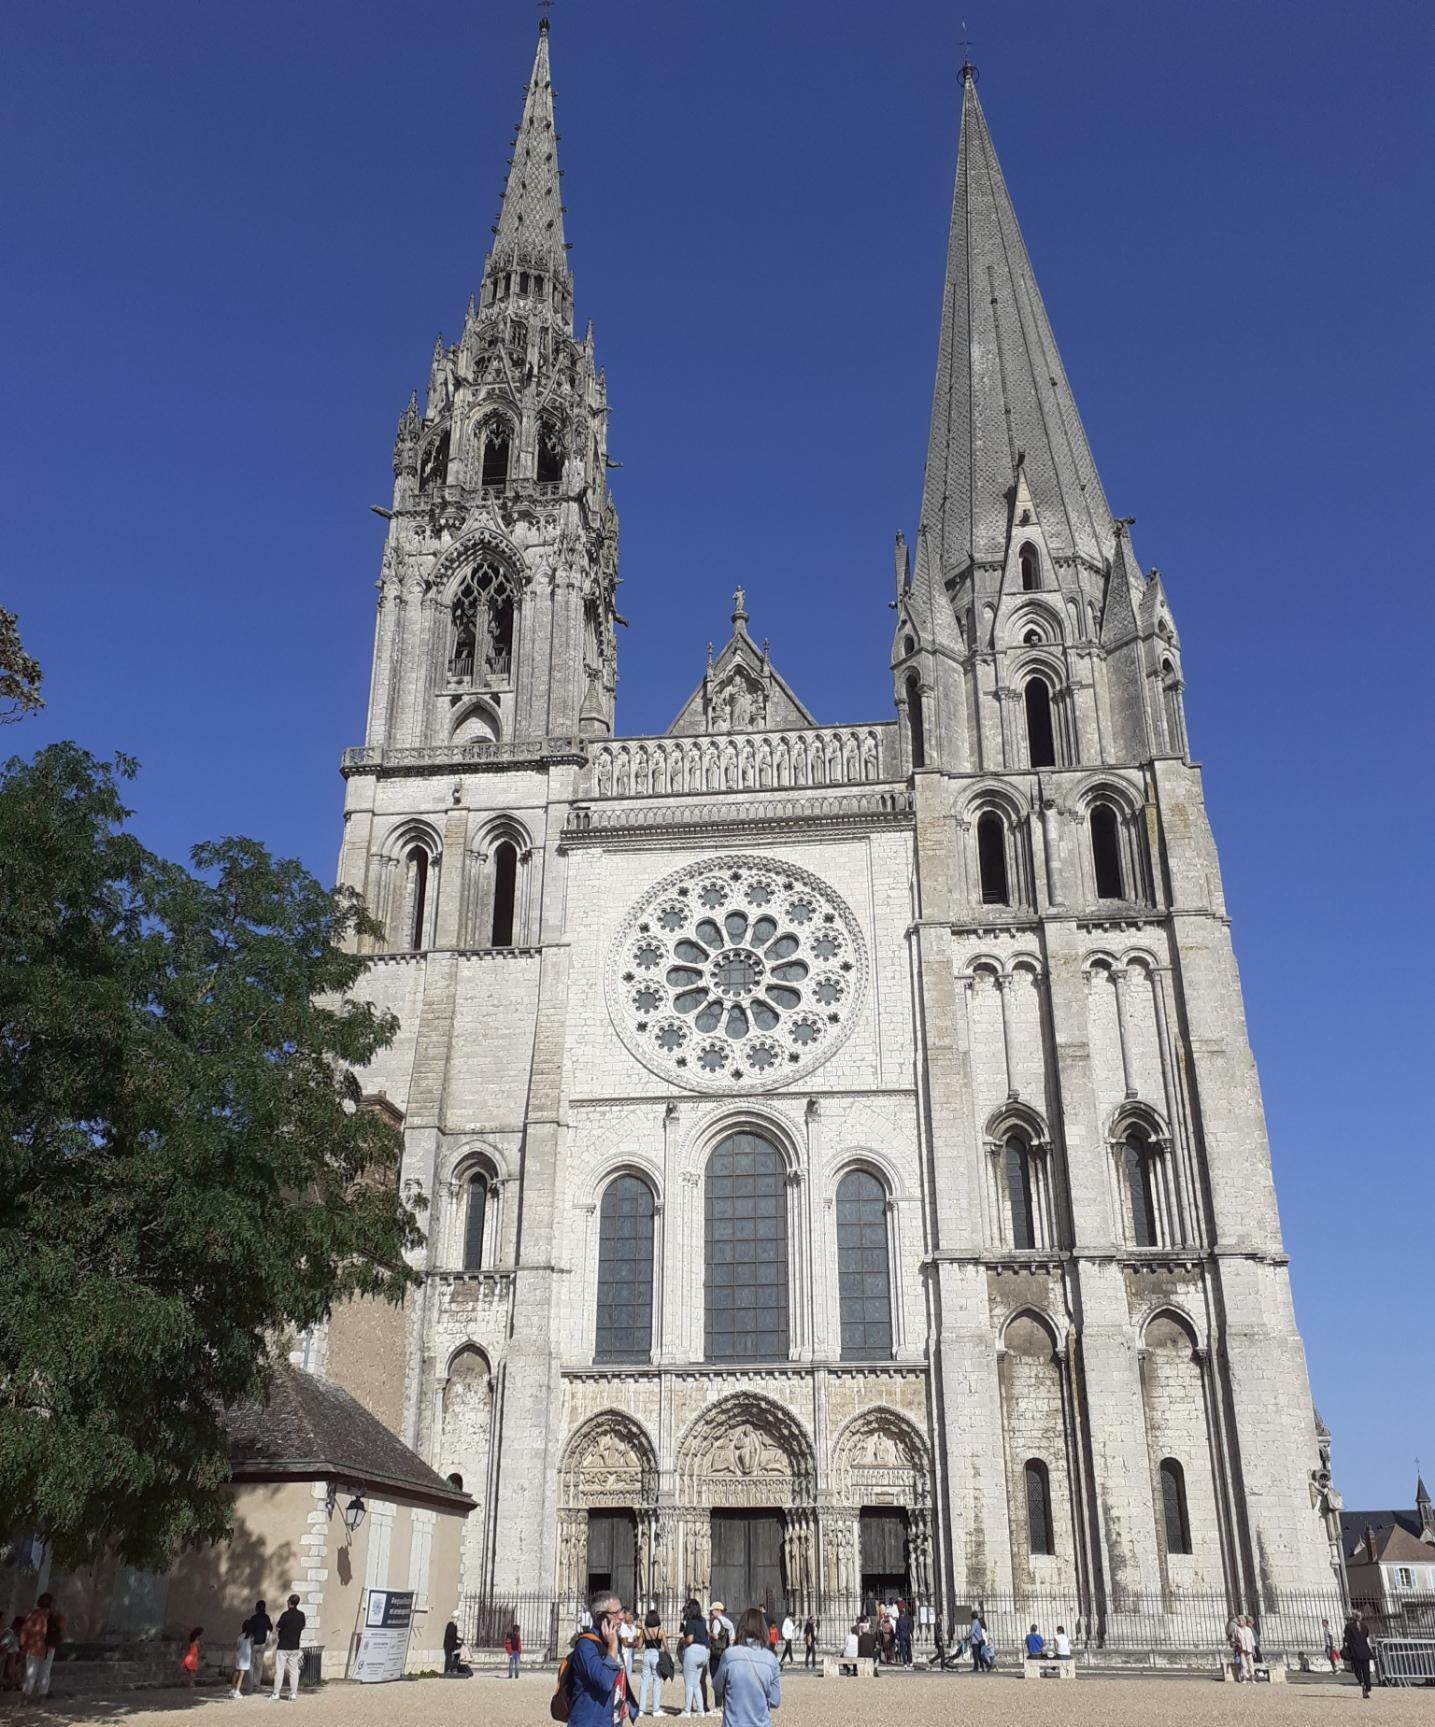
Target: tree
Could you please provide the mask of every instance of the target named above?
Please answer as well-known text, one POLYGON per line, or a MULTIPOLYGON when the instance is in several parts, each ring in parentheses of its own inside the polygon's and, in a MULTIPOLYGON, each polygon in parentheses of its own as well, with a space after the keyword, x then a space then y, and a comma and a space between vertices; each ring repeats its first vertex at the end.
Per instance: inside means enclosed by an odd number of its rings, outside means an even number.
POLYGON ((11 723, 44 706, 40 691, 42 673, 38 662, 25 651, 19 635, 17 618, 13 613, 0 606, 0 724, 11 723))
POLYGON ((180 1550, 224 1537, 231 1521, 223 1409, 262 1395, 275 1337, 321 1320, 335 1302, 357 1293, 397 1300, 414 1279, 403 1254, 422 1238, 397 1189, 399 1135, 377 1112, 363 1108, 356 1072, 391 1041, 397 1022, 351 994, 368 963, 342 945, 373 927, 355 895, 325 890, 300 866, 239 838, 195 848, 192 871, 150 853, 126 827, 119 783, 135 773, 126 757, 103 763, 68 743, 0 768, 0 1522, 41 1532, 62 1564, 78 1564, 109 1545, 133 1564, 163 1569, 180 1550))

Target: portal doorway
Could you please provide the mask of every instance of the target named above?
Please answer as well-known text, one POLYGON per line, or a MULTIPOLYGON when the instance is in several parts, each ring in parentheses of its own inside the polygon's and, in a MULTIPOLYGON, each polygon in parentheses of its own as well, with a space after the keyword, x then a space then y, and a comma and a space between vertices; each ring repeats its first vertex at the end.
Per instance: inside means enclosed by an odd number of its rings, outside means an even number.
POLYGON ((864 1601, 869 1598, 886 1602, 911 1598, 908 1515, 905 1509, 888 1507, 863 1507, 860 1514, 861 1590, 864 1601))
POLYGON ((781 1511, 714 1510, 711 1515, 711 1596, 723 1602, 730 1617, 736 1619, 750 1607, 762 1608, 771 1616, 780 1612, 786 1603, 786 1582, 783 1570, 785 1519, 781 1511))
POLYGON ((620 1596, 625 1605, 635 1606, 639 1597, 637 1522, 635 1513, 629 1510, 589 1511, 588 1518, 587 1564, 587 1594, 591 1595, 600 1589, 612 1590, 620 1596))

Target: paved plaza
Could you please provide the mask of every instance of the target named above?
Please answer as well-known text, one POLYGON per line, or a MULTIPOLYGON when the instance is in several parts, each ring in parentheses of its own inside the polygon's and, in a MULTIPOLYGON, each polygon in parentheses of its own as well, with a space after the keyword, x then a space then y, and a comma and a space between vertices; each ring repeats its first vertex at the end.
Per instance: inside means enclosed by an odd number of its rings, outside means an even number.
MULTIPOLYGON (((1346 1719, 1412 1722, 1433 1720, 1430 1690, 1377 1691, 1366 1705, 1355 1685, 1302 1681, 1281 1686, 1237 1687, 1206 1678, 1149 1676, 1082 1678, 1075 1683, 1021 1682, 1000 1674, 990 1677, 889 1676, 878 1680, 829 1682, 800 1675, 787 1680, 775 1727, 825 1727, 844 1716, 860 1716, 861 1727, 942 1727, 950 1723, 979 1723, 999 1727, 1064 1727, 1070 1723, 1105 1727, 1226 1727, 1226 1723, 1283 1722, 1317 1727, 1346 1719)), ((53 1699, 45 1706, 0 1705, 0 1712, 36 1725, 122 1721, 129 1727, 161 1722, 176 1727, 176 1716, 221 1716, 213 1727, 248 1719, 311 1722, 320 1727, 524 1727, 548 1724, 552 1671, 529 1674, 512 1683, 489 1674, 468 1681, 416 1680, 383 1685, 331 1684, 291 1705, 250 1698, 234 1705, 218 1690, 117 1693, 106 1698, 53 1699)), ((671 1700, 666 1719, 678 1719, 671 1700)))

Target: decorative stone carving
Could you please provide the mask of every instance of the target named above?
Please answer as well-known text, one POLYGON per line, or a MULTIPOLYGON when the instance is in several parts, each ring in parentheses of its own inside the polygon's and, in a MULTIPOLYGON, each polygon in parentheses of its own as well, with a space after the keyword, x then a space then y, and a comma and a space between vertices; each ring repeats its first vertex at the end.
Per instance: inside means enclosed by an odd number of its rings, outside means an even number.
POLYGON ((861 931, 846 903, 814 875, 777 860, 742 855, 690 866, 659 881, 633 908, 614 942, 607 977, 609 1012, 626 1046, 648 1068, 691 1090, 728 1093, 772 1090, 808 1075, 843 1043, 855 1022, 866 984, 867 960, 861 931))

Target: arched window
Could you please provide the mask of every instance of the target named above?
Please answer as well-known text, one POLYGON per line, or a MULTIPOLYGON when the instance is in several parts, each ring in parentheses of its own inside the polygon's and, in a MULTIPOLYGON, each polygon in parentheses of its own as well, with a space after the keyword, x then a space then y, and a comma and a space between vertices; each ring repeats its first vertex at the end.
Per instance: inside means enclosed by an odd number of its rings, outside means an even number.
POLYGON ((885 1189, 871 1172, 856 1170, 849 1172, 838 1185, 836 1197, 839 1301, 841 1328, 841 1355, 843 1360, 888 1360, 892 1353, 891 1295, 885 1189))
POLYGON ((562 435, 559 426, 545 420, 539 427, 536 477, 539 482, 554 483, 561 480, 563 463, 562 435))
POLYGON ((910 655, 915 652, 916 647, 915 638, 910 634, 906 634, 903 640, 903 656, 910 655))
POLYGON ((1179 683, 1171 661, 1168 657, 1162 661, 1163 695, 1168 748, 1175 753, 1184 753, 1184 746, 1179 683))
POLYGON ((1019 563, 1022 587, 1024 591, 1034 591, 1040 588, 1040 560, 1036 547, 1028 541, 1022 545, 1019 554, 1019 563))
POLYGON ((1092 806, 1089 819, 1092 859, 1096 893, 1099 899, 1121 899, 1125 897, 1121 859, 1119 820, 1115 810, 1109 803, 1099 802, 1092 806))
POLYGON ((511 442, 511 431, 506 421, 494 418, 484 427, 482 435, 481 483, 484 488, 501 489, 505 486, 509 473, 511 442))
POLYGON ((491 947, 508 947, 514 945, 514 937, 518 858, 517 849, 512 841, 504 840, 496 846, 493 856, 493 903, 490 942, 491 947))
POLYGON ((1124 1142, 1122 1149, 1123 1170, 1130 1204, 1132 1238, 1134 1245, 1142 1247, 1158 1246, 1157 1215, 1153 1177, 1151 1146, 1142 1134, 1133 1131, 1124 1142))
POLYGON ((1056 753, 1051 702, 1051 690, 1043 678, 1034 676, 1027 681, 1024 691, 1028 749, 1028 765, 1032 767, 1050 767, 1056 765, 1056 753))
POLYGON ((1033 1555, 1051 1555, 1055 1551, 1053 1537, 1048 1469, 1044 1462, 1038 1459, 1031 1459, 1023 1466, 1027 1522, 1028 1552, 1033 1555))
POLYGON ((1184 1474, 1182 1467, 1176 1460, 1167 1458, 1159 1464, 1162 1515, 1167 1554, 1190 1554, 1192 1550, 1184 1474))
POLYGON ((785 1163, 776 1148, 755 1134, 736 1133, 723 1140, 710 1156, 705 1177, 705 1357, 710 1361, 770 1361, 787 1359, 789 1343, 787 1206, 785 1163))
POLYGON ((424 847, 417 845, 410 849, 407 858, 409 877, 409 904, 410 908, 409 947, 417 951, 426 947, 429 856, 424 847))
POLYGON ((652 1189, 638 1176, 620 1175, 603 1192, 600 1215, 595 1362, 646 1362, 651 1355, 655 1203, 652 1189))
POLYGON ((1006 850, 1006 829, 1002 818, 994 811, 987 811, 980 816, 977 825, 977 841, 981 896, 984 904, 1010 904, 1010 892, 1006 850))
POLYGON ((925 745, 921 687, 917 676, 914 672, 906 681, 906 703, 913 768, 925 767, 925 745))
POLYGON ((463 1476, 458 1472, 451 1472, 447 1477, 448 1483, 459 1491, 463 1491, 463 1476))
POLYGON ((1028 1141, 1020 1134, 1014 1134, 1006 1141, 1005 1156, 1007 1192, 1013 1247, 1020 1249, 1037 1247, 1033 1193, 1032 1149, 1028 1141))
POLYGON ((482 1270, 484 1253, 486 1220, 489 1188, 488 1178, 482 1172, 472 1176, 467 1183, 463 1255, 463 1270, 482 1270))
POLYGON ((484 562, 467 574, 454 595, 451 611, 453 633, 449 672, 454 680, 490 683, 505 681, 511 672, 514 617, 514 590, 507 572, 496 563, 484 562))
POLYGON ((432 485, 441 485, 446 481, 450 449, 450 432, 446 429, 438 439, 430 443, 423 453, 420 470, 420 490, 426 490, 432 485))

